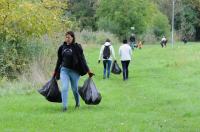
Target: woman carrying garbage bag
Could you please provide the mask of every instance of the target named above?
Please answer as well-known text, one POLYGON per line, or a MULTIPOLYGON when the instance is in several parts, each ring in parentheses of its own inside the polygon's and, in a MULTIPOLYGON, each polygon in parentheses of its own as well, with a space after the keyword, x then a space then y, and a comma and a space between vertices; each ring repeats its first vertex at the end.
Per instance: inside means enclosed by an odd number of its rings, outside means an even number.
POLYGON ((106 39, 106 41, 101 47, 98 61, 99 64, 102 58, 103 62, 103 68, 104 66, 103 75, 103 79, 106 79, 106 77, 109 78, 110 77, 110 73, 112 61, 113 59, 116 60, 114 49, 112 45, 110 40, 108 39, 106 39), (107 72, 107 76, 106 76, 106 72, 107 72))
POLYGON ((68 106, 68 92, 69 84, 70 82, 71 86, 75 100, 76 104, 75 103, 75 108, 79 107, 80 106, 78 88, 78 83, 80 76, 82 76, 86 74, 88 74, 89 77, 92 77, 94 75, 89 69, 87 65, 81 45, 75 42, 75 37, 74 32, 70 31, 67 31, 65 35, 65 40, 58 50, 58 57, 56 67, 54 72, 53 77, 56 77, 60 75, 61 82, 62 86, 62 90, 61 93, 62 97, 63 111, 66 111, 68 106))

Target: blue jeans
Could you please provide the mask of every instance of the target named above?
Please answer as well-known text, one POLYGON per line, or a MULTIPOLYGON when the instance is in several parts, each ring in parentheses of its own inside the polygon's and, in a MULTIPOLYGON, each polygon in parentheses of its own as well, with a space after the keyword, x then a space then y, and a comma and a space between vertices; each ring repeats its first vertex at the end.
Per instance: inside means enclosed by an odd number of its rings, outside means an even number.
POLYGON ((71 86, 73 93, 75 99, 76 105, 79 105, 79 98, 78 87, 78 83, 80 76, 78 73, 73 70, 69 69, 65 67, 61 67, 60 76, 61 81, 62 85, 62 90, 61 95, 62 93, 62 99, 63 107, 67 108, 68 104, 68 93, 69 83, 71 83, 71 86))
POLYGON ((103 70, 104 74, 103 72, 104 76, 102 77, 106 78, 106 70, 107 72, 107 78, 109 78, 110 74, 110 70, 112 61, 110 60, 103 60, 104 72, 103 70))

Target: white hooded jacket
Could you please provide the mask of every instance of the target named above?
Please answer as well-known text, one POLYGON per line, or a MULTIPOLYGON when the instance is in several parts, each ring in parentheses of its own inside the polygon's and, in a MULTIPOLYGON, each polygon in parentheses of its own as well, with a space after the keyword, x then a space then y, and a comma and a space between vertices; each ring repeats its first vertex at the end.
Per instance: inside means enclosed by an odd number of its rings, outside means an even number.
POLYGON ((105 44, 101 46, 99 57, 99 60, 102 60, 100 59, 105 60, 112 60, 114 58, 116 60, 114 49, 110 42, 105 42, 105 44), (104 51, 105 46, 109 46, 111 53, 110 51, 111 54, 109 58, 108 59, 104 59, 103 56, 103 49, 104 51))
POLYGON ((131 60, 132 52, 132 50, 129 44, 122 44, 119 49, 119 53, 121 61, 126 61, 131 60))

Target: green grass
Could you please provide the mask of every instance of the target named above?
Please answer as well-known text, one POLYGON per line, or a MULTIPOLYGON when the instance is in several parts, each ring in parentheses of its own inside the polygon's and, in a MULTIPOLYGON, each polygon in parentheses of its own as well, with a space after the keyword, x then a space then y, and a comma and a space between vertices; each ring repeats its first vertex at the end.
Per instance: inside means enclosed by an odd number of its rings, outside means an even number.
MULTIPOLYGON (((95 74, 94 81, 102 95, 102 102, 96 106, 88 106, 81 100, 81 106, 79 110, 74 109, 74 101, 71 90, 69 93, 69 109, 66 113, 61 112, 62 105, 47 102, 44 98, 35 91, 28 94, 11 94, 0 96, 0 131, 12 132, 13 131, 46 131, 59 132, 63 131, 68 132, 91 132, 95 131, 100 132, 139 132, 143 131, 150 132, 160 131, 167 132, 196 132, 200 131, 199 122, 200 124, 200 80, 200 45, 197 43, 189 43, 188 45, 176 44, 173 49, 169 46, 163 49, 158 45, 144 45, 144 49, 140 50, 136 49, 133 54, 133 60, 131 61, 129 69, 130 73, 130 77, 128 81, 122 81, 122 75, 113 75, 112 73, 110 80, 102 80, 103 66, 97 63, 99 50, 100 46, 96 47, 95 46, 85 47, 85 54, 91 69, 95 74)), ((87 76, 83 76, 80 81, 80 85, 82 85, 84 80, 87 76)), ((117 55, 118 47, 115 45, 114 47, 117 55)), ((121 66, 119 59, 118 62, 121 66)))

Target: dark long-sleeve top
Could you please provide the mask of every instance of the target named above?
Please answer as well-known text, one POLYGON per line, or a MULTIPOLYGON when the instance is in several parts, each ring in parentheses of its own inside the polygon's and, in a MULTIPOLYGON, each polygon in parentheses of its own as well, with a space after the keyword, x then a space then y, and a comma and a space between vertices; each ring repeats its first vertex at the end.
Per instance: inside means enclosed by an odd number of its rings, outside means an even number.
POLYGON ((67 45, 65 42, 59 47, 58 52, 58 57, 55 69, 55 72, 59 72, 60 67, 65 67, 73 70, 77 72, 82 76, 86 74, 89 70, 83 51, 83 50, 80 44, 75 43, 70 45, 67 45))
POLYGON ((131 42, 135 42, 135 36, 131 36, 130 39, 131 42))

